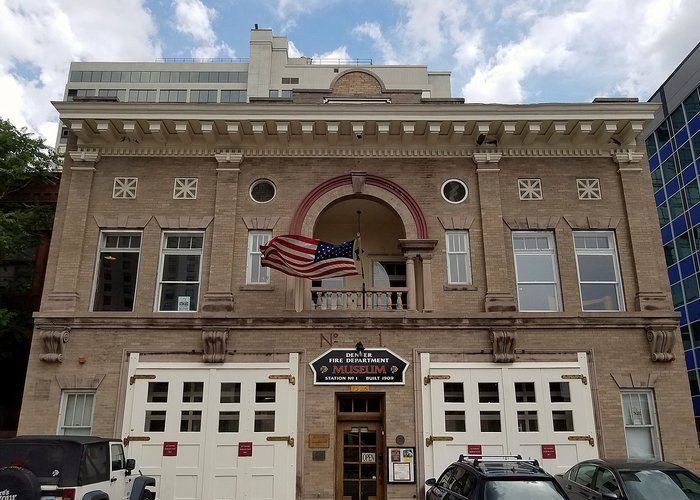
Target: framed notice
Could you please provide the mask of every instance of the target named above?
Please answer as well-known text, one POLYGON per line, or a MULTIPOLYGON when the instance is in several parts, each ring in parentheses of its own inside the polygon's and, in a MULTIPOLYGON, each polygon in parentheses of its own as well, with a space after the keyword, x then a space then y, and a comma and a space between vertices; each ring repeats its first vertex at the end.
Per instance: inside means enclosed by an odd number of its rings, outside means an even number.
POLYGON ((387 447, 388 483, 415 483, 415 447, 387 447))

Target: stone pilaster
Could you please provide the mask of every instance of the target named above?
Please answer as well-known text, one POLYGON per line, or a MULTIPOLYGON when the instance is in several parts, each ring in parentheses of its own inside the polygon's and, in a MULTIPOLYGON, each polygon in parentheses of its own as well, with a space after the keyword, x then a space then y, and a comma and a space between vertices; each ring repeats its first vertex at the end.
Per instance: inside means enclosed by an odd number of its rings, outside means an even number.
POLYGON ((88 209, 90 202, 92 183, 96 164, 99 160, 98 152, 70 151, 69 156, 70 160, 66 166, 70 172, 68 194, 65 211, 65 219, 68 223, 64 227, 58 249, 57 269, 52 289, 44 304, 43 310, 58 312, 75 312, 79 299, 77 288, 78 273, 75 271, 80 268, 86 228, 88 209))
POLYGON ((432 287, 432 271, 431 264, 433 255, 430 253, 423 253, 421 256, 422 265, 423 291, 424 291, 423 298, 423 312, 432 312, 434 309, 432 287))
POLYGON ((416 289, 415 260, 419 258, 422 260, 423 278, 422 288, 423 308, 424 311, 431 311, 433 307, 433 295, 430 262, 432 258, 432 252, 437 244, 437 240, 418 240, 400 239, 399 243, 406 259, 406 275, 408 292, 407 303, 408 310, 417 310, 417 300, 418 294, 422 291, 416 289))
POLYGON ((648 187, 643 186, 642 167, 640 163, 644 155, 636 152, 615 153, 613 159, 619 166, 618 171, 622 182, 624 200, 630 234, 632 253, 638 285, 638 291, 636 299, 637 305, 640 311, 659 310, 671 310, 668 296, 662 289, 660 276, 665 275, 665 271, 659 264, 657 252, 648 252, 648 243, 658 241, 658 227, 656 223, 656 214, 647 209, 648 187))
POLYGON ((223 153, 215 155, 218 163, 215 205, 215 213, 213 226, 211 260, 209 268, 208 288, 202 299, 202 312, 207 313, 224 313, 234 311, 234 301, 231 286, 231 274, 233 267, 234 240, 238 183, 242 154, 223 153))
POLYGON ((503 234, 503 222, 498 163, 501 157, 501 153, 475 153, 473 159, 477 167, 477 172, 484 247, 489 250, 485 255, 485 266, 487 287, 484 308, 486 312, 516 311, 516 307, 511 284, 508 280, 508 276, 503 272, 506 268, 506 251, 503 234))

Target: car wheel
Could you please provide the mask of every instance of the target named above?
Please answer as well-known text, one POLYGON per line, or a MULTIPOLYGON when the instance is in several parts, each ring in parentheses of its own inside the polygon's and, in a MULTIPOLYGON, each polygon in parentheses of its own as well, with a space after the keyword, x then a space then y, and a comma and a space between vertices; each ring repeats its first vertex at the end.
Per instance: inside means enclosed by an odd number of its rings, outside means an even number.
POLYGON ((41 490, 39 481, 31 471, 25 468, 11 466, 0 468, 0 486, 8 498, 13 498, 17 500, 39 500, 41 497, 41 490))

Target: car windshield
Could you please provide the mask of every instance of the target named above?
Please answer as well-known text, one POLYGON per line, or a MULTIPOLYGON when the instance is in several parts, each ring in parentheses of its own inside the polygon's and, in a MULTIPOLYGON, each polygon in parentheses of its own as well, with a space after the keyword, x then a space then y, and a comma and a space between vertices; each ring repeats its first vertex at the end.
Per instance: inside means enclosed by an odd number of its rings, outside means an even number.
POLYGON ((491 480, 486 482, 485 487, 485 500, 564 500, 565 498, 557 489, 553 481, 537 480, 529 480, 525 481, 515 480, 491 480))
POLYGON ((646 470, 642 471, 621 471, 620 475, 631 500, 655 500, 659 499, 670 500, 700 500, 700 483, 696 478, 681 472, 653 470, 646 470))

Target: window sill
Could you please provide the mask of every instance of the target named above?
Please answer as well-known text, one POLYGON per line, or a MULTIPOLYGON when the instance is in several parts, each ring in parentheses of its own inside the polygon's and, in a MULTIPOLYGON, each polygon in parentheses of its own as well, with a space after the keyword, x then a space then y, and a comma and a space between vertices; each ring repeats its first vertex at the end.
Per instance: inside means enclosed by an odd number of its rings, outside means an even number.
POLYGON ((271 285, 267 284, 264 285, 260 284, 246 284, 248 285, 243 285, 239 287, 239 290, 244 291, 273 291, 274 289, 275 288, 271 285))
POLYGON ((444 285, 443 288, 444 291, 478 291, 478 287, 475 285, 444 285))

